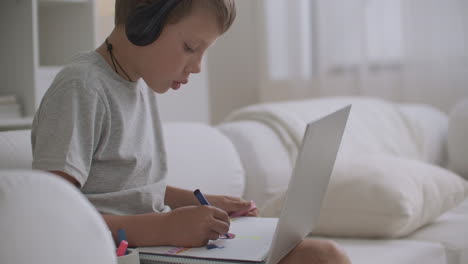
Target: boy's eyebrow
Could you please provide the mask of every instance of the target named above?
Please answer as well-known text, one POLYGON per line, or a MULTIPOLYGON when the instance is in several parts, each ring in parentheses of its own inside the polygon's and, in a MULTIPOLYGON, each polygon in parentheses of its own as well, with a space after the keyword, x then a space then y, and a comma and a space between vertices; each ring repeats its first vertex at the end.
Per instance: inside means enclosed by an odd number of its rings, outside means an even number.
POLYGON ((199 44, 205 47, 209 46, 208 45, 206 41, 202 39, 194 38, 194 42, 198 42, 196 43, 199 44))
MULTIPOLYGON (((183 36, 181 37, 186 39, 186 41, 187 41, 194 44, 202 46, 204 48, 208 48, 210 46, 207 41, 200 37, 189 34, 184 37, 183 36)), ((212 42, 211 44, 213 44, 212 42)))

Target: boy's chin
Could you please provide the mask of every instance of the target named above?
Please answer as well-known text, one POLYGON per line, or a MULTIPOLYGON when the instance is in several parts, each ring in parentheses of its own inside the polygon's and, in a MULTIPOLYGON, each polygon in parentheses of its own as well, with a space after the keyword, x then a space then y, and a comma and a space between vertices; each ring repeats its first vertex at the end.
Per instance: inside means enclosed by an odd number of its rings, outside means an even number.
POLYGON ((170 86, 156 85, 148 85, 149 88, 154 92, 158 93, 159 94, 163 94, 165 93, 170 89, 172 88, 170 86))

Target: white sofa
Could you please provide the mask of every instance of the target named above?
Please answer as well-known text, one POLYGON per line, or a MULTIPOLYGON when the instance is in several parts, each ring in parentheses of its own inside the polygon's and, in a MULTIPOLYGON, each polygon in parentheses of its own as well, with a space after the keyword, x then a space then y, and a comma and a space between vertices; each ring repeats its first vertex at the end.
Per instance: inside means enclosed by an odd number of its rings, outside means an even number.
MULTIPOLYGON (((7 221, 0 221, 0 230, 2 234, 6 229, 11 237, 15 237, 16 244, 2 242, 0 249, 0 263, 98 263, 97 261, 71 261, 78 259, 81 251, 90 258, 95 257, 96 252, 102 252, 99 263, 115 263, 111 239, 101 220, 85 198, 64 182, 51 175, 30 170, 32 157, 30 145, 30 130, 25 130, 0 132, 0 210, 3 220, 5 211, 11 217, 7 217, 7 221), (16 192, 27 197, 21 201, 21 210, 29 212, 28 205, 38 215, 45 212, 40 218, 25 214, 28 219, 15 221, 13 212, 17 213, 15 199, 6 199, 11 193, 11 183, 23 178, 20 184, 15 185, 16 192), (40 228, 46 233, 55 234, 52 242, 41 243, 40 239, 26 243, 30 234, 23 231, 40 228), (69 212, 82 222, 66 233, 62 227, 69 224, 70 218, 65 217, 69 212), (57 250, 64 252, 69 252, 68 256, 75 256, 67 262, 53 256, 57 250), (73 200, 69 208, 53 203, 58 200, 64 201, 73 200), (58 206, 55 217, 50 211, 51 206, 58 206), (89 252, 83 249, 83 245, 94 248, 89 252), (41 188, 43 192, 35 193, 30 190, 41 188), (74 244, 70 244, 70 236, 74 237, 74 244), (67 192, 58 192, 60 188, 67 192), (36 252, 43 252, 39 257, 36 252), (47 178, 46 182, 40 178, 47 178), (48 221, 49 217, 55 221, 48 221), (95 243, 89 241, 100 241, 95 243)), ((169 184, 190 189, 200 188, 207 193, 233 195, 255 200, 260 207, 287 185, 292 165, 287 149, 275 130, 264 122, 254 119, 236 120, 232 118, 216 127, 195 123, 168 123, 164 125, 169 171, 169 184)), ((347 238, 328 237, 342 246, 355 264, 411 264, 417 263, 436 264, 457 264, 468 263, 468 199, 455 208, 445 213, 427 225, 407 236, 393 239, 347 238)), ((438 163, 447 163, 443 154, 444 137, 448 124, 447 117, 443 117, 439 123, 429 126, 440 132, 429 134, 433 141, 421 145, 427 155, 426 159, 438 163)), ((420 126, 436 122, 423 122, 423 114, 415 118, 420 126)), ((424 113, 424 107, 409 107, 413 113, 424 113)))

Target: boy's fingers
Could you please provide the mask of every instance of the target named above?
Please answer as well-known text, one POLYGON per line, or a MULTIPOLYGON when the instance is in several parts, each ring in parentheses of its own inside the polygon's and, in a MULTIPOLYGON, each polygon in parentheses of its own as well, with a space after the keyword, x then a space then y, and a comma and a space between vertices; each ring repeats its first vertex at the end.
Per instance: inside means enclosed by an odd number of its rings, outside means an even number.
POLYGON ((250 204, 250 202, 240 198, 236 197, 227 196, 226 198, 231 201, 235 204, 239 206, 249 206, 250 204))
POLYGON ((219 237, 219 233, 215 232, 211 232, 209 236, 209 240, 217 240, 219 237))
MULTIPOLYGON (((216 232, 217 237, 215 238, 218 238, 220 234, 223 234, 229 231, 229 224, 228 224, 225 222, 218 220, 212 225, 211 230, 215 232, 216 232)), ((209 238, 212 240, 215 240, 213 239, 209 238)))
POLYGON ((228 214, 223 210, 215 207, 211 207, 213 208, 213 215, 215 219, 218 219, 228 224, 228 228, 230 223, 228 214))
POLYGON ((244 210, 249 208, 251 203, 249 202, 251 201, 246 201, 238 198, 235 200, 232 199, 233 202, 229 205, 231 205, 230 211, 235 211, 244 210))
POLYGON ((245 215, 247 216, 258 216, 259 214, 258 209, 253 209, 255 210, 250 211, 245 215))
POLYGON ((247 203, 247 205, 241 204, 235 204, 237 205, 233 205, 227 210, 229 214, 230 213, 237 212, 241 211, 245 211, 248 210, 249 206, 247 203))
POLYGON ((251 205, 251 201, 247 201, 243 200, 242 202, 242 206, 245 207, 249 208, 251 205))
POLYGON ((258 214, 258 210, 255 203, 252 201, 250 201, 248 207, 244 207, 243 209, 235 211, 229 215, 232 217, 245 216, 257 216, 258 214))

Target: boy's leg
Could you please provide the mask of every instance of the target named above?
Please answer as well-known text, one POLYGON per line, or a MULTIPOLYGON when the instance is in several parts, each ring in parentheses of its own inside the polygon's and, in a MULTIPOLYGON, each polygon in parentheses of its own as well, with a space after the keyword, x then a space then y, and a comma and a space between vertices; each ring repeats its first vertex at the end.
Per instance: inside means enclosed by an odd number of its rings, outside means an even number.
POLYGON ((345 253, 332 241, 324 240, 305 239, 298 245, 287 255, 281 260, 279 264, 299 264, 303 263, 312 264, 351 264, 351 262, 345 253))

